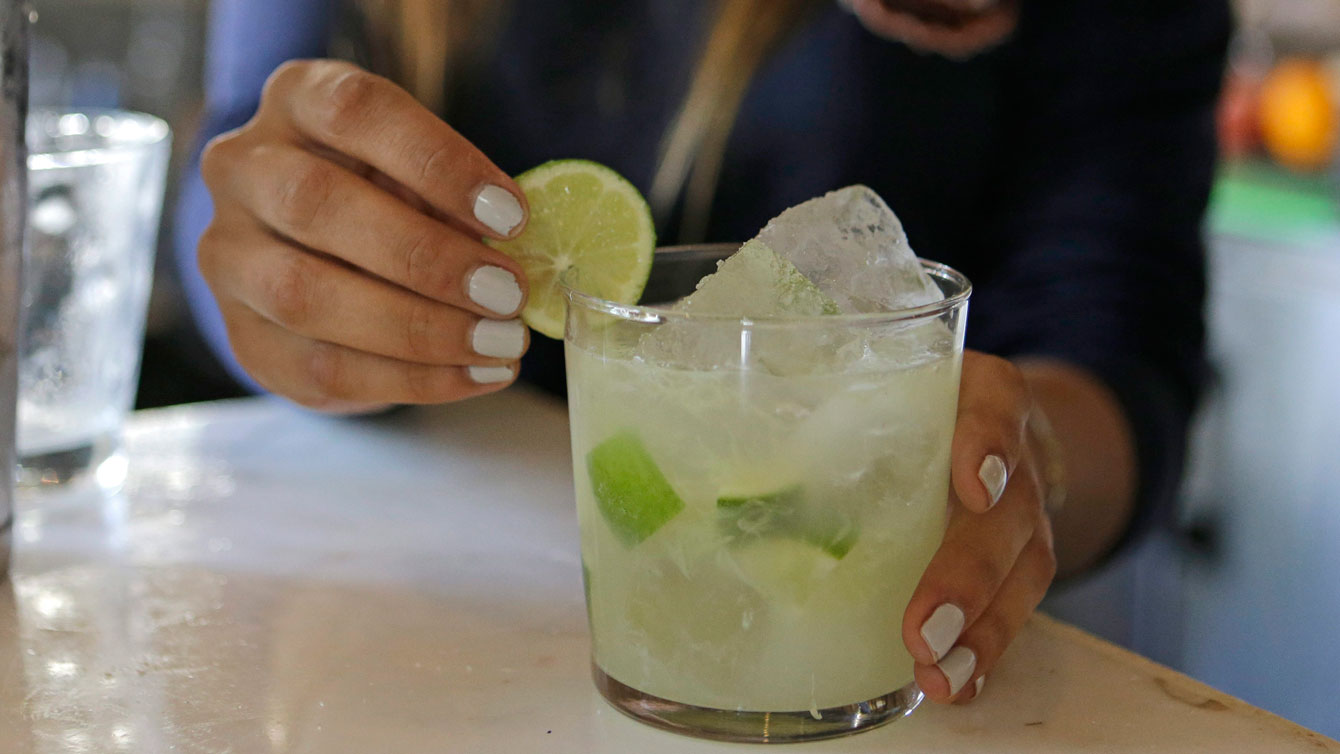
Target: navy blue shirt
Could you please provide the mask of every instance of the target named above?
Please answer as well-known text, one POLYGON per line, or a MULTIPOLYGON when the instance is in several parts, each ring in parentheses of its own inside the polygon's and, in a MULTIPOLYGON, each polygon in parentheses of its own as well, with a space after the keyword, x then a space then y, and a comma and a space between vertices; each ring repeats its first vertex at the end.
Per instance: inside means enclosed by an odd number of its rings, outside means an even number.
MULTIPOLYGON (((1019 30, 1005 45, 966 61, 951 61, 875 37, 835 5, 817 14, 764 65, 749 90, 730 140, 709 225, 708 240, 743 241, 784 208, 843 185, 863 182, 881 193, 900 216, 917 253, 963 270, 975 284, 968 330, 968 346, 1006 356, 1052 356, 1089 368, 1105 380, 1121 399, 1137 435, 1143 520, 1170 502, 1179 476, 1186 428, 1202 374, 1204 272, 1200 223, 1214 168, 1213 111, 1230 26, 1224 0, 1023 0, 1019 30)), ((713 4, 704 0, 516 0, 493 53, 454 94, 448 121, 512 174, 553 158, 584 157, 610 165, 647 190, 662 137, 684 96, 713 4)), ((206 124, 200 142, 244 123, 255 112, 263 80, 283 60, 326 55, 336 0, 221 0, 212 4, 206 124)), ((180 265, 197 321, 236 377, 249 383, 229 355, 221 320, 194 264, 194 243, 210 218, 210 201, 194 167, 187 178, 177 226, 180 265)), ((561 383, 561 356, 538 338, 522 374, 552 386, 561 383)), ((659 230, 662 239, 677 238, 673 219, 659 230)))

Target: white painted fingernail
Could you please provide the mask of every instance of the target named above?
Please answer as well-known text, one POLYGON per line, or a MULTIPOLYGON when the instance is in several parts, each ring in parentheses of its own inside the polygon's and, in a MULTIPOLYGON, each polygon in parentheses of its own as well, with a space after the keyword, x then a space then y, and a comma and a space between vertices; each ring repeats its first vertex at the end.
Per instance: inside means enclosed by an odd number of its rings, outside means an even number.
POLYGON ((964 627, 965 619, 963 611, 953 604, 946 603, 939 606, 923 624, 920 633, 932 652, 933 660, 938 662, 941 658, 957 641, 964 627))
POLYGON ((481 384, 493 384, 510 381, 513 376, 513 372, 511 368, 507 367, 488 367, 472 366, 468 368, 469 377, 476 383, 481 384))
POLYGON ((974 683, 974 690, 975 688, 974 698, 981 695, 984 685, 985 675, 978 677, 974 683))
POLYGON ((480 189, 476 196, 473 209, 476 219, 499 235, 507 237, 524 221, 524 211, 519 201, 512 193, 497 185, 489 184, 480 189))
POLYGON ((525 327, 519 319, 510 320, 480 320, 475 324, 472 335, 472 345, 475 352, 482 356, 509 359, 516 359, 522 355, 525 345, 525 327))
POLYGON ((951 696, 957 694, 969 680, 974 672, 977 658, 972 650, 966 647, 959 646, 950 651, 937 665, 944 675, 949 683, 951 696))
POLYGON ((468 280, 468 294, 471 300, 480 306, 501 315, 509 315, 515 313, 522 301, 522 292, 514 274, 500 267, 486 265, 481 267, 471 274, 468 280))
POLYGON ((999 455, 988 455, 983 461, 979 469, 978 477, 984 485, 991 500, 991 506, 995 505, 1000 499, 1006 487, 1008 472, 1004 461, 999 455))

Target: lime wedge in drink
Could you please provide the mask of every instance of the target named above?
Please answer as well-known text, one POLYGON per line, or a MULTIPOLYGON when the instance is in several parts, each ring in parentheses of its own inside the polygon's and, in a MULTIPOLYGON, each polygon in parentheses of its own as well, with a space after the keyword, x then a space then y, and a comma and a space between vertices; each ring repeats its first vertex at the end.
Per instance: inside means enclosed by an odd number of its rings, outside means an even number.
POLYGON ((819 548, 836 559, 841 559, 848 554, 858 539, 858 529, 849 517, 837 512, 829 512, 822 515, 811 512, 799 520, 794 530, 795 535, 807 542, 819 548))
POLYGON ((798 539, 822 550, 835 559, 844 558, 858 539, 858 530, 849 517, 838 511, 817 508, 808 505, 802 485, 793 484, 778 487, 768 492, 753 494, 732 491, 723 493, 717 500, 718 516, 722 533, 733 540, 748 541, 761 537, 798 539))
POLYGON ((630 547, 640 543, 681 512, 685 504, 669 483, 636 434, 626 431, 612 436, 593 448, 587 456, 587 465, 592 490, 598 509, 616 537, 630 547))
POLYGON ((779 487, 768 492, 756 493, 743 492, 738 490, 730 491, 723 491, 717 500, 718 509, 740 509, 752 503, 770 507, 793 508, 802 498, 803 489, 798 483, 779 487))
POLYGON ((509 241, 486 241, 521 264, 529 284, 529 298, 521 316, 524 322, 539 333, 559 340, 563 337, 566 307, 559 278, 571 268, 569 282, 582 292, 622 304, 634 304, 640 298, 650 272, 656 237, 649 207, 637 189, 615 171, 594 162, 582 160, 557 160, 533 168, 515 179, 528 199, 530 218, 521 236, 509 241))

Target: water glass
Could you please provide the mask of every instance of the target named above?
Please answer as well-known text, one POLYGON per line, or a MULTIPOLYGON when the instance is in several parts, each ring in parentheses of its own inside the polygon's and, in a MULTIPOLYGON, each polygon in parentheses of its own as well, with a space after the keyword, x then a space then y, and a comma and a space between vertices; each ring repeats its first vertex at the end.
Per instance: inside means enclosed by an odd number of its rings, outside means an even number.
POLYGON ((170 129, 162 120, 138 113, 92 110, 80 112, 35 111, 28 117, 29 232, 23 281, 17 440, 19 489, 59 487, 86 478, 106 488, 120 486, 126 466, 118 451, 120 427, 134 403, 170 145, 170 129))

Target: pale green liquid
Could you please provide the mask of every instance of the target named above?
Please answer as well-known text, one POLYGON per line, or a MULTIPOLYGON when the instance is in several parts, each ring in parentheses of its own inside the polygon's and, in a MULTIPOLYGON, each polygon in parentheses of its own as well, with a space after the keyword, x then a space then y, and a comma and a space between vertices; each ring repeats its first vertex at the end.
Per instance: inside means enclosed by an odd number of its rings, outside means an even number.
POLYGON ((950 444, 955 416, 960 366, 957 355, 902 369, 780 377, 757 371, 683 371, 620 359, 603 359, 568 342, 567 357, 576 489, 595 663, 614 679, 647 693, 684 704, 730 710, 791 711, 823 709, 866 701, 910 684, 914 665, 903 645, 901 627, 906 604, 944 533, 950 444), (634 430, 687 507, 642 543, 630 547, 615 537, 595 504, 586 465, 588 451, 614 433, 634 430), (723 530, 716 499, 732 493, 760 494, 798 484, 810 502, 856 528, 856 544, 837 560, 802 541, 723 530))

